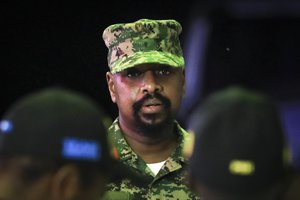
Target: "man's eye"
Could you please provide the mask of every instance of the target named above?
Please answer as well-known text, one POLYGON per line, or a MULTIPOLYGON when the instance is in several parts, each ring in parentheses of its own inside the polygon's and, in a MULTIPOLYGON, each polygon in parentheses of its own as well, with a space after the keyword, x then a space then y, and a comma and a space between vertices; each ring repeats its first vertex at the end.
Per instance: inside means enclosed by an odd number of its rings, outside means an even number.
POLYGON ((137 70, 128 70, 126 74, 126 76, 130 78, 134 78, 140 76, 141 74, 141 72, 137 70))
POLYGON ((170 74, 172 72, 170 71, 172 70, 168 69, 163 68, 165 69, 160 69, 156 71, 156 74, 160 76, 165 76, 170 74))

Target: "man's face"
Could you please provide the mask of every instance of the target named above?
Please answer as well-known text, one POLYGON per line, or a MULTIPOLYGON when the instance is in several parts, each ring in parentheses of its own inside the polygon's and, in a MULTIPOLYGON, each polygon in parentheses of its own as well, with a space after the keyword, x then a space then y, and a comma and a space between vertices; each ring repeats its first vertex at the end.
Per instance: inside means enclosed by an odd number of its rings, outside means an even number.
POLYGON ((168 66, 155 64, 144 64, 123 71, 115 74, 107 73, 107 79, 112 101, 118 105, 120 123, 125 123, 127 127, 137 128, 137 127, 144 131, 154 129, 163 126, 167 123, 172 122, 179 108, 185 87, 184 72, 182 69, 173 68, 168 66))

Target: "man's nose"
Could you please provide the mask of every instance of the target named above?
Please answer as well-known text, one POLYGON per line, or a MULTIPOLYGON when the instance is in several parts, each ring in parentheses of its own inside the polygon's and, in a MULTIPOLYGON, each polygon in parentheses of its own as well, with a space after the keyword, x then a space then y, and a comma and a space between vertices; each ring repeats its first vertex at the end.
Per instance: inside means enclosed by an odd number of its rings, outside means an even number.
POLYGON ((154 72, 150 71, 146 71, 148 72, 145 72, 143 77, 142 92, 145 93, 151 94, 156 92, 160 92, 162 90, 162 86, 155 76, 154 72))

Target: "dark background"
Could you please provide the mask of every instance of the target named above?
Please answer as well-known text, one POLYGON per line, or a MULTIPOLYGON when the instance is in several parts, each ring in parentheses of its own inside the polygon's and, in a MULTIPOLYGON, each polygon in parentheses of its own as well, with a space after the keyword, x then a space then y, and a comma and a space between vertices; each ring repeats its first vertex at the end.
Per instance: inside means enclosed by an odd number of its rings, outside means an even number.
POLYGON ((32 1, 13 3, 6 3, 1 6, 1 35, 0 40, 2 49, 1 58, 1 113, 17 98, 30 91, 55 84, 63 85, 81 91, 90 95, 102 104, 103 104, 108 114, 115 116, 117 111, 115 106, 111 102, 106 84, 105 73, 108 69, 106 60, 107 50, 102 39, 102 32, 108 26, 114 23, 129 22, 137 20, 141 18, 175 18, 183 24, 188 14, 189 0, 184 3, 173 3, 177 1, 163 1, 155 0, 150 3, 143 1, 117 1, 105 2, 110 5, 105 5, 98 0, 97 3, 87 1, 81 2, 63 3, 32 1))
MULTIPOLYGON (((115 117, 117 113, 116 107, 111 103, 105 80, 105 73, 108 69, 106 60, 107 50, 102 40, 102 32, 109 24, 134 21, 143 18, 152 18, 156 19, 173 18, 179 21, 183 27, 183 32, 181 36, 182 44, 184 50, 188 49, 187 37, 189 36, 190 27, 195 19, 204 18, 210 23, 209 37, 205 38, 206 45, 202 68, 200 72, 203 78, 198 82, 199 88, 193 88, 194 99, 202 98, 211 92, 231 84, 240 84, 261 90, 280 100, 298 99, 300 95, 300 41, 299 37, 300 33, 300 7, 298 1, 215 1, 199 1, 187 0, 183 1, 165 0, 142 1, 136 0, 128 0, 126 1, 111 1, 105 5, 99 2, 81 2, 63 3, 32 1, 13 3, 6 3, 1 6, 1 34, 0 41, 2 49, 1 58, 1 114, 13 100, 30 91, 49 85, 60 84, 79 90, 92 96, 103 105, 109 114, 115 117), (230 51, 225 50, 230 47, 230 51)), ((188 60, 188 56, 185 50, 187 66, 188 70, 199 67, 192 64, 194 60, 188 60)), ((195 73, 193 77, 186 77, 190 79, 198 79, 199 74, 195 73)))
POLYGON ((181 39, 186 60, 187 82, 187 94, 184 99, 182 109, 179 114, 178 119, 184 127, 189 115, 199 101, 212 92, 233 84, 238 84, 264 92, 273 97, 282 109, 284 124, 288 134, 289 140, 293 147, 295 161, 300 169, 300 153, 299 149, 300 143, 300 25, 300 6, 299 1, 287 0, 220 0, 198 1, 154 0, 148 1, 137 0, 117 1, 104 1, 62 2, 22 1, 15 3, 1 3, 0 10, 1 27, 0 31, 1 57, 0 85, 1 97, 0 115, 17 99, 28 92, 48 86, 60 85, 69 87, 80 91, 89 95, 102 104, 106 112, 113 118, 117 116, 117 108, 111 101, 107 88, 105 74, 108 69, 106 60, 107 50, 102 39, 102 32, 108 26, 115 23, 132 22, 142 18, 164 19, 171 18, 175 19, 181 23, 183 27, 181 39), (192 34, 194 25, 199 20, 205 22, 196 34, 192 34))

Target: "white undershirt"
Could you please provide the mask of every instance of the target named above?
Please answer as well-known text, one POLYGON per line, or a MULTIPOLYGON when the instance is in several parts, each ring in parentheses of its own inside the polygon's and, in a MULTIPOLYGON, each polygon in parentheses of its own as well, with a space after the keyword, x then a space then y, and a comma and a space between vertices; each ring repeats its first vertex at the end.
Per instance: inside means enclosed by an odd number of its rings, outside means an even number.
POLYGON ((160 170, 166 161, 166 160, 161 162, 155 163, 151 163, 146 165, 151 169, 151 171, 155 174, 153 175, 157 175, 160 170))

